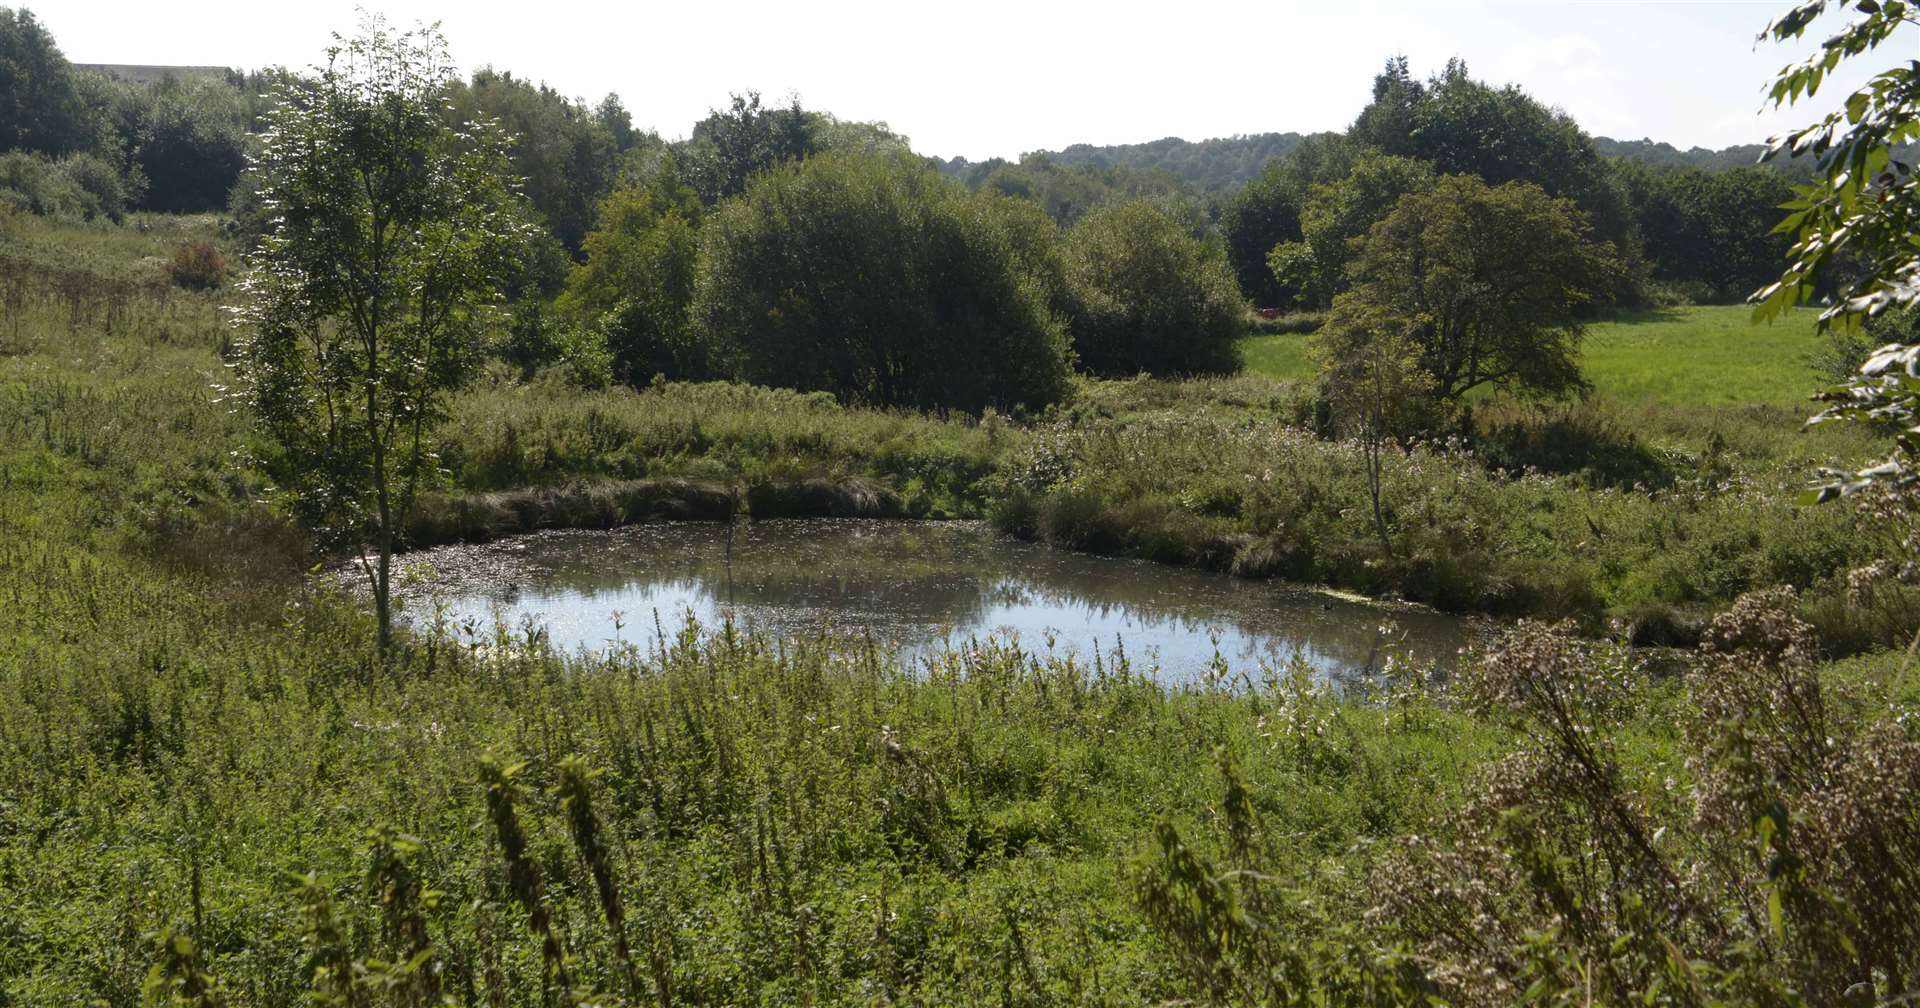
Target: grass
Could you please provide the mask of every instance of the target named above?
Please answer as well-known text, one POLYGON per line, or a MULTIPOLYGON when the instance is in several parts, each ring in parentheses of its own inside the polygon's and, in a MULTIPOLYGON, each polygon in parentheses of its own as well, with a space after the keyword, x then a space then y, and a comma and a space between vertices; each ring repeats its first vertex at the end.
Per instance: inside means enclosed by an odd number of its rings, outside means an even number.
POLYGON ((1806 360, 1820 345, 1814 327, 1818 309, 1801 309, 1770 323, 1753 323, 1749 307, 1737 305, 1684 307, 1645 312, 1593 325, 1581 363, 1598 394, 1625 403, 1651 402, 1713 406, 1777 405, 1809 409, 1809 395, 1821 382, 1806 360))
POLYGON ((1288 382, 1302 382, 1311 380, 1318 372, 1310 350, 1312 334, 1292 333, 1276 334, 1251 336, 1241 340, 1239 346, 1245 371, 1288 382))
MULTIPOLYGON (((308 581, 308 543, 277 511, 244 412, 223 396, 221 295, 150 286, 170 250, 207 226, 58 230, 30 220, 8 236, 17 259, 129 281, 133 311, 24 265, 0 278, 14 299, 0 340, 0 772, 0 1004, 210 1005, 574 1003, 559 978, 603 1004, 1405 1003, 1424 991, 1458 1005, 1654 991, 1675 1004, 1838 1003, 1837 982, 1890 1002, 1910 992, 1919 951, 1907 898, 1920 884, 1920 745, 1911 738, 1916 688, 1894 652, 1818 667, 1799 612, 1862 620, 1893 581, 1743 602, 1683 678, 1651 672, 1629 651, 1527 629, 1445 686, 1401 665, 1384 681, 1338 693, 1291 669, 1232 669, 1220 682, 1170 690, 1109 662, 1096 669, 988 645, 916 669, 863 644, 692 627, 656 652, 562 657, 502 629, 409 635, 396 655, 374 655, 365 609, 308 581), (1755 833, 1756 813, 1778 808, 1799 828, 1755 833), (1749 912, 1779 893, 1780 924, 1749 912)), ((1293 388, 1251 375, 1202 382, 1100 382, 1041 424, 844 410, 809 396, 716 385, 588 394, 553 386, 484 385, 460 403, 445 442, 450 523, 533 522, 728 505, 735 490, 771 509, 893 500, 903 509, 1023 508, 1037 534, 1188 560, 1186 544, 1225 544, 1230 563, 1305 564, 1380 586, 1409 575, 1517 598, 1572 568, 1625 603, 1689 592, 1701 608, 1781 580, 1826 578, 1866 555, 1844 512, 1786 510, 1774 492, 1802 452, 1722 411, 1520 417, 1509 452, 1554 456, 1553 423, 1587 446, 1664 418, 1666 488, 1635 491, 1564 473, 1506 477, 1453 446, 1428 446, 1396 460, 1388 481, 1403 557, 1370 554, 1355 522, 1353 449, 1288 428, 1311 410, 1293 388)))
MULTIPOLYGON (((1818 310, 1804 309, 1772 323, 1754 324, 1747 306, 1686 306, 1629 314, 1590 325, 1581 364, 1598 397, 1627 405, 1654 403, 1672 406, 1732 406, 1761 405, 1806 407, 1809 394, 1820 383, 1805 359, 1819 347, 1813 324, 1818 310)), ((1270 335, 1247 338, 1241 345, 1247 370, 1285 381, 1307 381, 1317 373, 1306 335, 1270 335)))

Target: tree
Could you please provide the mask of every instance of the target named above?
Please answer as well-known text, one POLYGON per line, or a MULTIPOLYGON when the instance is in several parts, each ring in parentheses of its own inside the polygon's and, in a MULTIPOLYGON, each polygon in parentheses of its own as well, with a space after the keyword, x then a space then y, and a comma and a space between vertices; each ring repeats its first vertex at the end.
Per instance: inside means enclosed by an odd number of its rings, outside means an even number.
POLYGON ((678 180, 677 169, 669 158, 650 183, 618 189, 599 206, 599 225, 583 242, 586 261, 571 272, 557 308, 581 323, 603 326, 616 377, 641 385, 657 373, 678 379, 711 377, 705 345, 691 337, 688 319, 698 259, 700 206, 696 195, 678 180))
MULTIPOLYGON (((1045 158, 1065 167, 1115 168, 1172 175, 1185 185, 1207 194, 1223 194, 1244 185, 1262 173, 1274 160, 1287 157, 1301 144, 1333 134, 1304 137, 1296 133, 1264 133, 1190 142, 1173 136, 1144 143, 1103 146, 1076 144, 1059 151, 1033 151, 1023 161, 1045 158)), ((981 168, 1005 162, 998 158, 976 163, 955 157, 938 166, 945 173, 973 184, 981 168)))
MULTIPOLYGON (((1777 108, 1812 98, 1844 60, 1862 58, 1901 38, 1909 45, 1892 47, 1897 60, 1818 121, 1770 140, 1767 156, 1812 156, 1819 173, 1813 184, 1801 188, 1779 230, 1793 236, 1788 265, 1778 280, 1754 294, 1758 317, 1766 318, 1811 300, 1826 286, 1838 295, 1820 317, 1821 326, 1848 328, 1889 311, 1920 303, 1920 248, 1913 240, 1920 232, 1920 176, 1894 152, 1920 138, 1920 63, 1903 58, 1913 53, 1912 29, 1920 25, 1920 7, 1901 0, 1862 0, 1852 6, 1862 15, 1821 43, 1819 51, 1779 71, 1769 93, 1777 108)), ((1894 453, 1881 463, 1850 473, 1828 472, 1813 499, 1822 500, 1882 484, 1908 490, 1920 485, 1920 446, 1912 438, 1920 429, 1920 342, 1896 340, 1871 353, 1852 382, 1823 395, 1832 404, 1813 419, 1817 422, 1847 420, 1896 431, 1894 453)), ((1761 41, 1796 42, 1830 8, 1827 0, 1798 3, 1760 33, 1761 41)))
POLYGON ((513 170, 523 181, 525 197, 544 219, 550 232, 570 251, 577 251, 586 233, 593 227, 595 206, 613 189, 619 168, 621 118, 626 113, 616 103, 592 109, 543 84, 539 85, 487 67, 474 73, 469 82, 452 84, 446 105, 448 125, 495 119, 510 138, 509 153, 513 170))
POLYGON ((1240 297, 1221 245, 1194 238, 1180 222, 1148 202, 1138 200, 1097 209, 1066 235, 1063 251, 1073 313, 1069 323, 1076 355, 1086 371, 1105 375, 1180 374, 1232 371, 1240 365, 1234 343, 1246 328, 1247 305, 1240 297))
POLYGON ((0 150, 24 150, 59 155, 81 148, 85 139, 84 109, 75 85, 71 69, 50 35, 29 10, 0 7, 0 150))
POLYGON ((709 205, 744 191, 751 177, 792 161, 801 160, 819 151, 815 117, 801 107, 798 97, 793 97, 786 108, 763 109, 759 92, 732 95, 728 110, 714 110, 694 127, 692 134, 679 153, 681 168, 703 202, 709 205))
POLYGON ((1280 282, 1268 265, 1268 255, 1276 245, 1300 240, 1303 188, 1281 159, 1276 159, 1227 201, 1221 211, 1219 225, 1241 293, 1260 307, 1279 306, 1293 300, 1294 291, 1280 282))
POLYGON ((230 192, 245 166, 248 145, 242 128, 243 111, 240 94, 225 82, 168 80, 152 87, 138 131, 134 160, 149 181, 147 207, 162 212, 203 212, 226 207, 230 192))
POLYGON ((1064 328, 1048 307, 1046 282, 1028 271, 1029 251, 998 199, 968 192, 910 157, 825 154, 757 176, 740 198, 723 202, 703 224, 703 255, 691 312, 694 325, 732 376, 753 382, 829 392, 860 403, 921 408, 1038 407, 1061 397, 1069 379, 1064 328))
POLYGON ((1551 195, 1569 198, 1586 211, 1597 235, 1632 257, 1632 223, 1621 194, 1590 139, 1571 118, 1542 104, 1514 85, 1497 88, 1472 79, 1463 60, 1449 60, 1444 70, 1422 82, 1411 77, 1405 57, 1393 59, 1375 81, 1373 101, 1362 111, 1349 131, 1349 140, 1394 155, 1429 161, 1440 174, 1470 174, 1493 186, 1512 181, 1531 182, 1551 195))
POLYGON ((502 174, 507 166, 504 139, 484 127, 450 128, 440 107, 451 70, 443 39, 431 28, 395 33, 375 18, 353 40, 337 40, 318 76, 286 83, 261 158, 262 198, 276 215, 252 262, 241 314, 248 330, 241 359, 257 421, 279 450, 277 466, 299 516, 332 540, 361 546, 361 565, 372 586, 382 651, 391 640, 390 561, 422 487, 435 477, 432 437, 448 396, 464 382, 481 351, 488 306, 500 298, 500 276, 527 239, 502 174))
POLYGON ((1608 292, 1620 269, 1610 246, 1593 240, 1580 209, 1525 182, 1492 187, 1467 176, 1438 178, 1429 190, 1407 195, 1370 231, 1350 269, 1351 289, 1335 298, 1329 325, 1314 336, 1323 360, 1342 360, 1360 353, 1384 317, 1400 318, 1440 401, 1452 401, 1482 385, 1515 388, 1534 395, 1561 396, 1585 388, 1575 359, 1581 334, 1578 309, 1608 292))
POLYGON ((1169 213, 1178 216, 1188 229, 1199 235, 1211 229, 1204 210, 1179 180, 1166 172, 1137 170, 1125 167, 1060 164, 1045 156, 1029 156, 1017 164, 1001 162, 979 179, 976 188, 1028 200, 1042 207, 1060 227, 1072 227, 1094 209, 1115 202, 1133 199, 1149 199, 1169 213))
POLYGON ((1394 552, 1382 500, 1385 452, 1399 435, 1415 432, 1426 418, 1434 381, 1422 364, 1422 350, 1409 319, 1371 305, 1341 314, 1329 324, 1328 336, 1318 342, 1324 389, 1335 424, 1359 442, 1366 471, 1372 520, 1383 549, 1390 555, 1394 552))
POLYGON ((1300 241, 1274 245, 1265 259, 1271 273, 1303 303, 1315 307, 1326 307, 1345 286, 1348 265, 1355 254, 1358 241, 1366 236, 1374 224, 1391 212, 1403 196, 1430 188, 1435 174, 1428 162, 1371 152, 1357 156, 1346 176, 1336 182, 1312 186, 1301 216, 1300 241))
POLYGON ((1696 299, 1722 303, 1740 300, 1775 275, 1789 243, 1779 234, 1769 234, 1779 215, 1779 207, 1793 197, 1792 186, 1780 172, 1750 166, 1712 172, 1689 166, 1650 165, 1621 160, 1613 165, 1644 245, 1652 280, 1679 286, 1696 299))

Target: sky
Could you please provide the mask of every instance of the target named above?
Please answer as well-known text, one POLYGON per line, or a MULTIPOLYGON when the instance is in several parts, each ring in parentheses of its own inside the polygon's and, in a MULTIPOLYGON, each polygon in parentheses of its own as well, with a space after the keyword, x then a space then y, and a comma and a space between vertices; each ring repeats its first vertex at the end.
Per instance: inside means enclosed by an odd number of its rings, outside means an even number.
MULTIPOLYGON (((1482 81, 1519 84, 1538 99, 1569 112, 1590 134, 1715 148, 1756 141, 1812 118, 1809 108, 1762 114, 1765 85, 1781 66, 1813 49, 1753 41, 1788 0, 1325 0, 1056 3, 1049 0, 972 0, 963 4, 754 0, 546 4, 437 0, 198 0, 187 6, 139 0, 26 0, 72 62, 307 67, 319 60, 332 32, 352 32, 362 5, 399 25, 439 21, 459 65, 491 66, 591 100, 617 91, 638 125, 676 139, 732 92, 754 89, 775 100, 797 93, 805 106, 853 120, 886 122, 924 154, 982 159, 1066 146, 1345 128, 1370 97, 1371 80, 1387 57, 1402 53, 1422 76, 1458 55, 1482 81)), ((1920 56, 1920 33, 1908 33, 1905 52, 1880 54, 1878 64, 1920 56)), ((1865 68, 1840 78, 1842 87, 1864 80, 1865 68)))

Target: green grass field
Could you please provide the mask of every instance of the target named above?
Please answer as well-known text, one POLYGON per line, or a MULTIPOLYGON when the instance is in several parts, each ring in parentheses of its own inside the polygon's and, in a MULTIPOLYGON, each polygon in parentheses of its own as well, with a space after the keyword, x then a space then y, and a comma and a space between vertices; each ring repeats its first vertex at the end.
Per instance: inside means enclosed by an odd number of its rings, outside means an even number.
MULTIPOLYGON (((1651 401, 1687 405, 1802 404, 1820 382, 1805 360, 1818 347, 1814 309, 1802 310, 1772 323, 1754 324, 1748 307, 1736 305, 1671 308, 1630 314, 1590 326, 1582 364, 1598 395, 1626 402, 1651 401)), ((1282 379, 1310 378, 1314 371, 1306 335, 1253 336, 1241 343, 1247 370, 1282 379)))

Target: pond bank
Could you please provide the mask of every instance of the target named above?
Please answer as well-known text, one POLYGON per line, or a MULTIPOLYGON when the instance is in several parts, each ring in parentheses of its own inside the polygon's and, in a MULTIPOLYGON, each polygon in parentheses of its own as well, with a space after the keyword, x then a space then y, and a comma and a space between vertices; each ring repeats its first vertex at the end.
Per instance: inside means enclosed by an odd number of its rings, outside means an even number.
POLYGON ((681 479, 600 480, 463 495, 444 495, 423 499, 407 529, 407 540, 416 548, 491 541, 508 536, 559 529, 609 529, 625 525, 659 521, 726 521, 739 515, 760 518, 912 518, 898 493, 874 481, 855 477, 842 479, 817 478, 746 485, 681 479))

